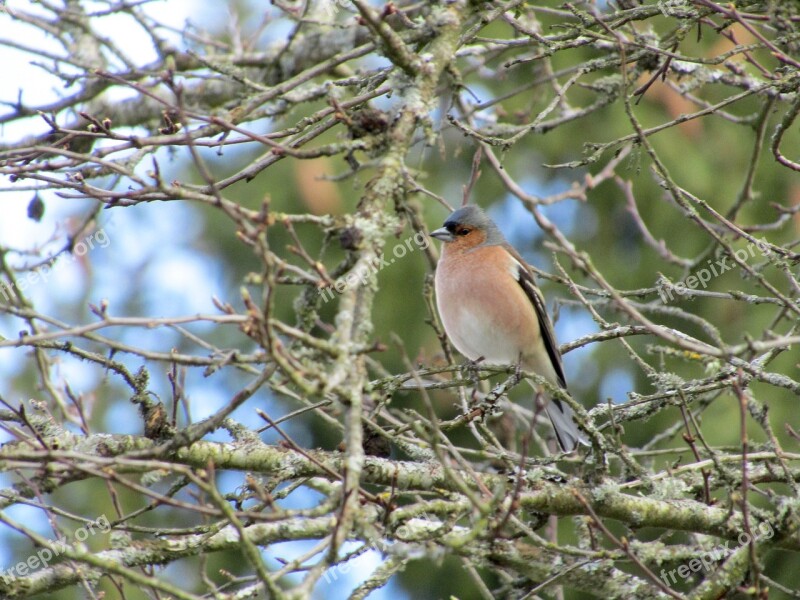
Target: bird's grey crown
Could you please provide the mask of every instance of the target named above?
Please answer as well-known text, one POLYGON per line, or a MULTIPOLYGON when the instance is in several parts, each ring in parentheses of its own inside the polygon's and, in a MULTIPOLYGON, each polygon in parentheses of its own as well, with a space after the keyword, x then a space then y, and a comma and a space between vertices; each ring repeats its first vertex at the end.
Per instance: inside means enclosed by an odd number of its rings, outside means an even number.
POLYGON ((486 235, 485 245, 495 245, 507 243, 504 236, 494 222, 480 207, 473 205, 467 205, 458 209, 448 216, 444 223, 444 228, 454 234, 460 225, 485 231, 486 235))

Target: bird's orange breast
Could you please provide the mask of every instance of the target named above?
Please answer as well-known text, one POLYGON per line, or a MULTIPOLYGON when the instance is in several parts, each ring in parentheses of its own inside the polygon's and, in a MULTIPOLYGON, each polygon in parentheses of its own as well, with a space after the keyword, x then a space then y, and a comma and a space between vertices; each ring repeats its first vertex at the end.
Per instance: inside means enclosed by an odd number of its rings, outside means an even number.
POLYGON ((457 349, 468 358, 474 360, 482 356, 487 363, 512 364, 527 356, 540 334, 535 310, 516 279, 517 262, 500 246, 486 246, 463 252, 453 252, 446 248, 436 274, 437 307, 447 334, 457 349))

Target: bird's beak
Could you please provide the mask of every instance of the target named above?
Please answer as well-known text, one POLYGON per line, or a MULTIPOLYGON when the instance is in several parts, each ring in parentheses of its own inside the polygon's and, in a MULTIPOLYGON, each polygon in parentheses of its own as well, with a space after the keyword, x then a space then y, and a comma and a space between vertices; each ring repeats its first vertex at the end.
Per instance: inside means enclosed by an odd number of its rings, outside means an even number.
POLYGON ((433 237, 443 241, 444 242, 452 242, 455 238, 452 233, 448 231, 445 227, 442 227, 436 230, 435 230, 430 233, 431 237, 433 237))

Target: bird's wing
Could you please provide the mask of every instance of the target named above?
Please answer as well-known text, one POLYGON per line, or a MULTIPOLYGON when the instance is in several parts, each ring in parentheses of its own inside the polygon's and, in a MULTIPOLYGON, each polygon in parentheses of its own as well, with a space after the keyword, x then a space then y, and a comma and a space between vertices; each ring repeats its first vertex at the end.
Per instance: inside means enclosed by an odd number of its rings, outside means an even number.
POLYGON ((559 381, 560 386, 566 390, 567 386, 561 357, 555 337, 552 324, 547 314, 544 299, 534 280, 532 272, 521 259, 515 256, 517 267, 517 280, 533 306, 539 323, 542 340, 559 381))

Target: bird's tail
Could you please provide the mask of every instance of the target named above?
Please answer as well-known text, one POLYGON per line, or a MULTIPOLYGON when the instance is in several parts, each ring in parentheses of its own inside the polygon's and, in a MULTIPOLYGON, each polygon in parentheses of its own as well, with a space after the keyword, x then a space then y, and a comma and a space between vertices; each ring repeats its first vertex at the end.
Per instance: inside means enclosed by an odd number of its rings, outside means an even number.
POLYGON ((563 402, 555 398, 551 398, 546 404, 546 411, 552 423, 559 444, 563 452, 570 452, 574 451, 579 443, 588 446, 590 445, 586 437, 582 434, 573 418, 574 413, 571 407, 563 402))

